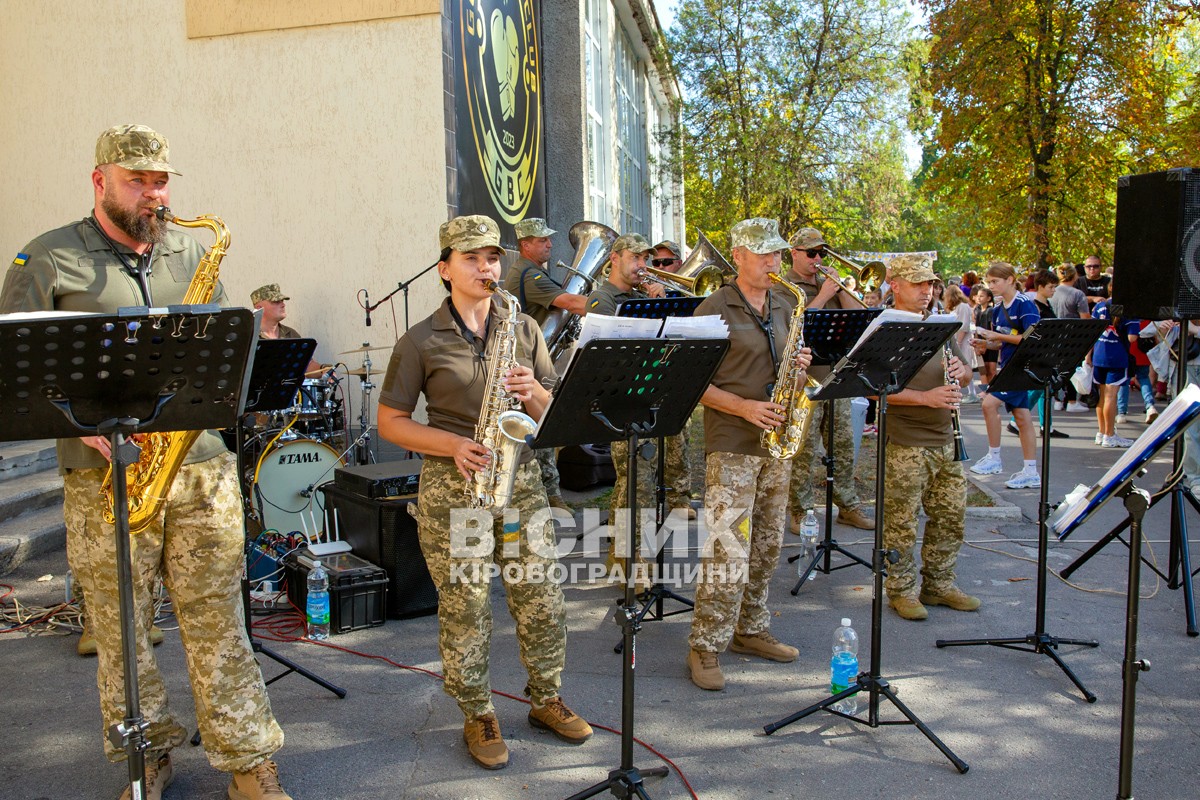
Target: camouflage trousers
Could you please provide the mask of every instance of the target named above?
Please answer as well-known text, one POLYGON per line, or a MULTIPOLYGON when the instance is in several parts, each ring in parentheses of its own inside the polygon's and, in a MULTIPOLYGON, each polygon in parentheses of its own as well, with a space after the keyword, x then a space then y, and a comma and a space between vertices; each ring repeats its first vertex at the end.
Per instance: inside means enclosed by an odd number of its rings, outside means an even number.
MULTIPOLYGON (((189 731, 173 716, 148 635, 153 616, 151 586, 160 575, 170 595, 183 644, 199 728, 210 763, 222 772, 246 772, 264 761, 282 746, 285 737, 273 715, 259 666, 253 655, 245 626, 241 589, 244 535, 235 456, 227 452, 207 461, 181 467, 162 515, 146 531, 131 537, 138 684, 141 711, 150 727, 147 736, 152 751, 168 750, 185 742, 189 731)), ((69 564, 87 605, 88 625, 98 644, 97 676, 104 730, 124 719, 125 709, 114 527, 101 521, 99 494, 106 469, 71 470, 64 478, 64 510, 69 564)), ((113 762, 126 757, 104 736, 105 754, 113 762)))
POLYGON ((791 479, 789 509, 794 520, 802 518, 806 509, 815 508, 817 504, 824 504, 824 490, 814 503, 813 474, 818 447, 826 441, 828 420, 827 408, 830 402, 834 403, 834 464, 835 470, 833 490, 834 502, 838 508, 848 510, 857 508, 861 502, 855 487, 854 472, 854 445, 852 429, 851 406, 849 398, 816 403, 814 407, 814 419, 810 421, 804 441, 791 463, 791 479))
POLYGON ((788 466, 786 462, 770 458, 718 452, 708 454, 706 460, 705 517, 709 535, 702 548, 701 569, 695 595, 695 605, 689 640, 690 648, 710 652, 724 652, 734 633, 753 634, 768 630, 771 618, 767 605, 769 584, 780 557, 787 498, 788 466))
MULTIPOLYGON (((688 458, 687 425, 679 435, 664 438, 664 473, 663 482, 666 488, 666 502, 668 514, 673 509, 690 507, 691 481, 688 458)), ((616 556, 618 510, 628 507, 627 491, 628 487, 628 441, 623 439, 611 442, 610 449, 616 476, 610 500, 609 522, 614 531, 609 547, 610 566, 616 556)), ((641 462, 638 469, 639 477, 645 473, 652 476, 657 466, 657 455, 649 462, 641 462)), ((653 495, 644 497, 640 492, 638 498, 639 508, 652 508, 656 500, 653 495)), ((640 530, 635 530, 634 548, 640 548, 640 530)), ((638 484, 645 485, 640 479, 638 484)))
POLYGON ((888 442, 886 450, 886 481, 884 507, 884 547, 899 551, 899 561, 888 566, 885 587, 889 597, 912 595, 917 592, 917 572, 913 552, 917 536, 919 510, 923 507, 927 516, 921 553, 921 576, 924 590, 936 594, 949 590, 954 583, 957 556, 963 542, 966 493, 966 483, 961 462, 954 461, 955 449, 953 443, 940 447, 907 447, 888 442))
POLYGON ((541 482, 547 497, 561 496, 560 478, 557 466, 557 448, 544 448, 533 451, 541 471, 541 482))
POLYGON ((490 644, 493 626, 490 596, 492 564, 500 570, 510 615, 515 621, 520 658, 527 672, 526 694, 540 706, 558 695, 565 659, 566 629, 564 600, 560 585, 547 574, 556 563, 554 524, 529 525, 534 514, 548 510, 536 461, 519 467, 508 515, 520 522, 497 519, 491 527, 471 529, 469 534, 452 531, 451 509, 466 507, 466 483, 454 466, 426 460, 421 473, 418 505, 415 512, 422 552, 439 595, 439 648, 443 665, 444 691, 457 702, 467 719, 494 712, 489 675, 490 644))

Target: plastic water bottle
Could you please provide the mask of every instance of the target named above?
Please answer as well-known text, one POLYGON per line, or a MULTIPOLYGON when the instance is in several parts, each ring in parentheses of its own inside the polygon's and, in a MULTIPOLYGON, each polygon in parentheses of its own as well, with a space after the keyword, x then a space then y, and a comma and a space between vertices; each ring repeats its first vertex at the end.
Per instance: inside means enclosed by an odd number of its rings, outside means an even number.
POLYGON ((307 595, 306 608, 308 627, 308 638, 317 641, 327 640, 330 630, 330 603, 328 574, 322 565, 320 560, 316 559, 307 579, 307 595))
MULTIPOLYGON (((800 534, 803 556, 797 563, 798 575, 801 575, 813 558, 819 538, 819 523, 813 509, 807 509, 800 527, 800 534)), ((813 581, 816 577, 816 568, 809 572, 808 579, 813 581)))
MULTIPOLYGON (((831 663, 831 694, 837 694, 855 683, 859 673, 857 653, 858 649, 858 637, 851 625, 851 618, 842 618, 840 627, 835 630, 831 663)), ((852 715, 858 712, 858 697, 856 693, 836 703, 832 708, 842 713, 852 715)))

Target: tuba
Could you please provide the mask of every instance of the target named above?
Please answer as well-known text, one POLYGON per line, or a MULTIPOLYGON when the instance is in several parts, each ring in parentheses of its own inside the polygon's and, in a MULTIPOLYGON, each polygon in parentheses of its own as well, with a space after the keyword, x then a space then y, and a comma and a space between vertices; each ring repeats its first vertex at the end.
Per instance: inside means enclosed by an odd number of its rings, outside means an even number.
MULTIPOLYGON (((569 232, 569 240, 576 249, 573 264, 568 268, 570 275, 563 285, 565 291, 577 294, 590 292, 596 279, 600 276, 607 263, 611 247, 618 235, 612 228, 597 222, 581 221, 572 226, 569 232)), ((578 316, 559 308, 553 308, 542 324, 542 330, 552 361, 556 361, 577 339, 581 324, 578 316)))
MULTIPOLYGON (((164 432, 147 434, 141 446, 138 462, 127 468, 127 489, 130 533, 143 532, 158 515, 184 459, 202 431, 164 432)), ((215 291, 219 276, 219 266, 230 243, 230 234, 222 219, 207 214, 191 220, 179 219, 164 205, 155 209, 158 219, 184 227, 210 229, 217 239, 200 261, 182 301, 186 305, 209 303, 215 291)), ((104 499, 103 518, 106 523, 116 523, 111 465, 100 490, 104 499)))
POLYGON ((489 290, 502 298, 507 308, 505 318, 497 330, 494 352, 488 364, 488 374, 483 403, 475 433, 475 440, 490 450, 492 457, 487 467, 475 473, 473 481, 468 489, 471 508, 488 510, 495 516, 501 516, 511 500, 518 464, 520 447, 525 444, 526 436, 533 434, 537 426, 530 416, 516 409, 517 402, 504 390, 504 376, 516 364, 516 327, 520 310, 518 300, 493 281, 489 283, 489 290))
POLYGON ((790 322, 787 340, 780 360, 771 401, 785 408, 785 420, 777 429, 762 431, 759 444, 774 458, 784 460, 793 458, 802 444, 812 417, 814 404, 804 390, 806 386, 818 386, 817 382, 810 376, 802 386, 800 379, 800 370, 795 363, 795 356, 804 345, 803 336, 803 319, 806 306, 806 297, 802 289, 781 277, 779 273, 770 273, 769 278, 791 292, 796 298, 797 303, 790 322))

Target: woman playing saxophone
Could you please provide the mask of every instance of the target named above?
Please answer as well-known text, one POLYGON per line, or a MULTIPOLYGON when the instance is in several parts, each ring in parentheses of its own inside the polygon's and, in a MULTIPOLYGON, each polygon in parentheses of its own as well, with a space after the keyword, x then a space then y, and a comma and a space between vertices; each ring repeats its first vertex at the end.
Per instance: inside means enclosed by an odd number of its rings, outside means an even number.
POLYGON ((500 417, 514 405, 536 420, 550 401, 545 384, 556 377, 539 327, 528 315, 512 313, 511 301, 495 303, 501 253, 498 224, 484 215, 459 216, 442 225, 437 270, 450 295, 430 317, 413 326, 394 347, 380 396, 378 418, 380 436, 402 447, 425 454, 415 515, 422 552, 439 594, 439 644, 445 677, 444 690, 457 702, 465 717, 463 734, 469 755, 483 768, 500 769, 509 759, 491 699, 487 667, 492 626, 489 593, 494 568, 503 576, 510 612, 514 617, 532 705, 528 722, 574 744, 589 738, 592 729, 559 699, 560 678, 565 660, 565 617, 562 590, 554 580, 555 538, 536 461, 527 446, 500 447, 500 417), (493 493, 511 478, 512 489, 505 516, 496 520, 481 495, 493 493), (427 423, 412 418, 420 396, 425 395, 427 423), (497 472, 482 490, 477 475, 497 472))

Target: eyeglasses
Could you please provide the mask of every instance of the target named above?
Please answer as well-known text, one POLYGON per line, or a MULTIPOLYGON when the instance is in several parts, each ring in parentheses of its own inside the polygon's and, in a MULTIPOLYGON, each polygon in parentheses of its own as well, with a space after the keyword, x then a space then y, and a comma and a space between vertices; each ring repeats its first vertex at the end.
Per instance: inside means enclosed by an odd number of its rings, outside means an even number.
POLYGON ((792 249, 796 252, 803 252, 808 258, 813 259, 823 256, 825 252, 823 248, 806 249, 794 248, 792 249))
POLYGON ((669 266, 680 261, 676 258, 656 258, 651 260, 651 265, 658 268, 669 266))

